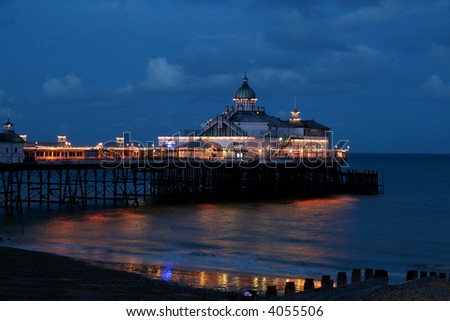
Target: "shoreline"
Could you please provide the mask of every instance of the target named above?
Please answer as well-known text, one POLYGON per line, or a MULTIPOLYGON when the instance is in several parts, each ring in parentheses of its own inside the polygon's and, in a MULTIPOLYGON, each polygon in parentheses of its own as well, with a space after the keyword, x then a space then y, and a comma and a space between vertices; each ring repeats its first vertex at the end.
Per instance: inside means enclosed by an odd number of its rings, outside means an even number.
MULTIPOLYGON (((223 270, 218 269, 214 270, 200 267, 171 267, 168 265, 163 265, 141 262, 137 263, 113 261, 104 261, 62 254, 55 252, 50 252, 31 246, 22 246, 6 242, 0 242, 0 248, 3 247, 37 253, 50 254, 62 257, 68 258, 102 268, 136 274, 150 280, 170 282, 185 287, 223 292, 230 294, 236 293, 241 294, 247 291, 255 291, 260 298, 265 297, 265 293, 268 285, 276 286, 279 293, 284 293, 285 284, 288 280, 294 282, 297 291, 301 291, 304 286, 304 278, 300 278, 282 274, 279 275, 271 274, 252 273, 247 271, 223 270)), ((316 280, 316 286, 319 286, 320 282, 316 280)))
MULTIPOLYGON (((0 267, 0 301, 7 301, 218 301, 243 299, 241 291, 227 291, 205 288, 199 288, 172 281, 157 280, 144 275, 141 271, 127 271, 123 269, 108 267, 112 263, 102 262, 92 262, 43 252, 7 247, 0 245, 0 256, 2 260, 0 267)), ((431 279, 421 282, 406 283, 398 285, 389 285, 356 300, 362 300, 375 301, 445 301, 450 300, 450 283, 431 279)), ((177 271, 181 273, 203 273, 201 272, 177 271)), ((259 293, 259 299, 265 298, 259 293)))
POLYGON ((277 277, 238 273, 200 270, 173 268, 156 265, 142 264, 122 263, 95 261, 90 263, 94 265, 111 269, 136 273, 150 279, 159 280, 167 280, 183 286, 187 286, 193 288, 201 288, 230 293, 243 293, 250 290, 255 291, 260 298, 263 298, 268 285, 276 286, 279 293, 284 293, 285 284, 288 281, 294 282, 297 292, 304 288, 304 279, 283 276, 277 277))
POLYGON ((196 301, 227 300, 231 294, 226 292, 195 288, 184 286, 171 282, 150 279, 139 274, 96 266, 85 261, 59 255, 47 253, 0 246, 0 256, 2 260, 0 267, 0 300, 6 301, 123 301, 196 301))

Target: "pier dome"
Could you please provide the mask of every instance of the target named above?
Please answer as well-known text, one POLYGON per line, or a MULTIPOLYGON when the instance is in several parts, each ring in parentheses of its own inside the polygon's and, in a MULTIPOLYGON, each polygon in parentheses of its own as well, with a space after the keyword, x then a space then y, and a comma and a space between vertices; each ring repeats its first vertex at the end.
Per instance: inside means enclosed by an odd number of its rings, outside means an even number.
POLYGON ((235 99, 256 99, 256 95, 254 91, 248 84, 248 79, 246 75, 245 75, 243 79, 243 83, 239 89, 236 92, 234 96, 235 99))
POLYGON ((245 75, 243 79, 243 82, 241 86, 236 92, 233 99, 234 103, 234 107, 238 110, 249 111, 253 111, 256 106, 257 99, 254 91, 248 84, 248 79, 246 75, 245 75))

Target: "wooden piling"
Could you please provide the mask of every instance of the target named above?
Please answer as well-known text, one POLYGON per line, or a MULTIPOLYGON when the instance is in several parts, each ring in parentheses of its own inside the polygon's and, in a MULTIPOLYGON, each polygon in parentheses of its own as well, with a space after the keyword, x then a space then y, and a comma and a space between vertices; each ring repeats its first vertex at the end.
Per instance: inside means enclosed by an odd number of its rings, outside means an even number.
POLYGON ((420 279, 425 278, 429 277, 428 276, 428 273, 425 271, 420 271, 420 276, 419 277, 420 279))
POLYGON ((333 285, 333 281, 332 283, 331 276, 329 275, 322 275, 321 283, 321 287, 323 288, 328 287, 332 287, 333 285))
POLYGON ((311 290, 315 288, 314 283, 314 279, 310 278, 305 278, 304 287, 304 291, 309 290, 311 290))
POLYGON ((98 163, 87 162, 67 163, 47 163, 43 164, 31 163, 3 165, 0 169, 0 205, 9 214, 22 211, 22 203, 30 210, 33 206, 41 209, 84 210, 91 206, 116 207, 139 206, 140 201, 155 203, 161 203, 187 200, 192 201, 204 201, 222 199, 246 199, 269 196, 293 197, 317 195, 327 195, 334 193, 378 194, 378 186, 373 173, 344 172, 336 168, 328 168, 324 166, 309 166, 305 164, 294 166, 287 166, 283 163, 256 163, 244 168, 237 162, 211 163, 191 160, 187 163, 171 159, 166 161, 141 164, 135 163, 102 165, 98 163))
POLYGON ((294 294, 296 291, 295 286, 295 282, 291 281, 287 281, 289 282, 286 282, 285 287, 285 295, 294 294))
POLYGON ((371 268, 367 268, 365 269, 364 280, 368 280, 373 278, 374 274, 374 270, 371 268))
POLYGON ((270 285, 268 286, 267 287, 266 294, 266 298, 268 299, 273 298, 278 296, 277 289, 275 285, 270 285))
POLYGON ((352 272, 351 279, 351 283, 356 283, 361 281, 361 270, 359 269, 353 269, 352 272))
POLYGON ((406 276, 406 281, 409 281, 418 279, 418 271, 416 270, 408 270, 406 276))
POLYGON ((386 277, 387 279, 388 275, 388 271, 386 270, 375 270, 374 273, 374 278, 379 278, 386 277))
POLYGON ((341 286, 347 285, 347 276, 346 272, 338 272, 337 281, 337 285, 338 287, 341 286))
POLYGON ((439 279, 446 279, 446 273, 441 273, 443 272, 439 273, 439 279))

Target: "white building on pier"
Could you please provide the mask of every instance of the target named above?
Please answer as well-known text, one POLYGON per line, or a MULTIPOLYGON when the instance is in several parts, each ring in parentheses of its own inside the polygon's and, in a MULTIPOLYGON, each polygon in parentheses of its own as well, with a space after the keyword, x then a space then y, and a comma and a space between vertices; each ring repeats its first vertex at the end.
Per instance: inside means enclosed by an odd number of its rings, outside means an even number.
POLYGON ((304 120, 299 117, 300 112, 294 106, 289 120, 284 120, 267 114, 264 107, 257 106, 257 97, 254 90, 249 86, 248 79, 245 75, 242 84, 233 97, 234 105, 226 107, 223 113, 209 120, 201 125, 201 129, 188 132, 183 136, 162 136, 158 137, 159 146, 166 149, 166 153, 174 153, 179 157, 190 157, 214 159, 239 158, 243 157, 260 158, 324 158, 330 155, 330 143, 329 132, 330 128, 313 120, 304 120))
POLYGON ((3 126, 3 129, 0 133, 0 163, 6 164, 17 163, 22 163, 24 159, 24 140, 19 135, 15 133, 14 128, 14 124, 11 123, 9 117, 8 120, 3 126))

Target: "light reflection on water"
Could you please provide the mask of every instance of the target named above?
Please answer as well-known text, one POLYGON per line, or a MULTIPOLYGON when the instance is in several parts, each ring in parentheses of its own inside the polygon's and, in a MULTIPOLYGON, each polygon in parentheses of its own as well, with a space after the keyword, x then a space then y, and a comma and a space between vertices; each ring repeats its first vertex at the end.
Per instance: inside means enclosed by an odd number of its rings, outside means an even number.
POLYGON ((96 261, 123 263, 137 267, 157 266, 171 268, 171 280, 182 280, 190 285, 214 287, 264 287, 271 282, 279 282, 283 287, 286 279, 296 280, 312 277, 318 281, 324 273, 335 279, 338 271, 350 271, 355 268, 388 269, 391 283, 404 282, 406 270, 450 272, 450 255, 445 255, 450 247, 448 232, 450 228, 449 202, 450 186, 450 155, 363 155, 352 157, 350 163, 358 169, 384 169, 386 194, 375 196, 340 196, 318 199, 269 202, 170 205, 131 209, 117 209, 76 213, 37 213, 11 218, 0 216, 0 237, 14 239, 9 244, 96 261), (194 271, 182 273, 178 270, 194 271))
MULTIPOLYGON (((238 292, 242 293, 246 290, 254 290, 262 297, 268 285, 275 285, 279 294, 283 294, 286 282, 293 282, 297 291, 303 290, 305 279, 279 278, 269 277, 247 276, 231 275, 227 273, 218 273, 202 271, 185 271, 174 269, 167 267, 138 265, 132 264, 97 263, 101 266, 136 273, 143 274, 153 279, 168 281, 173 281, 179 284, 200 288, 205 288, 231 292, 238 292)), ((314 280, 315 288, 320 287, 320 280, 314 280)))
POLYGON ((23 217, 24 235, 15 235, 15 244, 20 247, 31 248, 94 261, 122 263, 113 267, 132 269, 156 278, 175 281, 194 286, 230 289, 250 288, 261 291, 269 282, 283 287, 287 279, 295 280, 299 289, 303 278, 318 274, 315 266, 322 266, 320 273, 326 274, 328 261, 334 252, 327 245, 339 243, 339 238, 333 240, 330 232, 343 222, 349 220, 346 211, 354 207, 358 199, 348 195, 333 198, 264 203, 202 204, 177 206, 157 206, 133 209, 115 209, 77 213, 58 214, 44 218, 23 217), (159 274, 151 273, 155 268, 144 271, 142 266, 156 266, 159 274), (337 224, 336 215, 341 218, 337 224))

